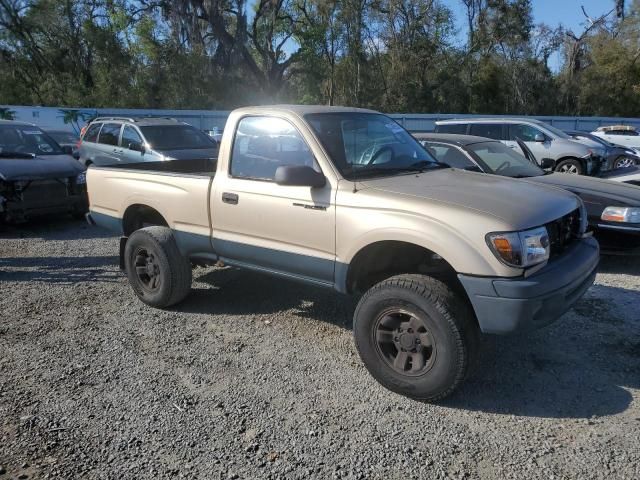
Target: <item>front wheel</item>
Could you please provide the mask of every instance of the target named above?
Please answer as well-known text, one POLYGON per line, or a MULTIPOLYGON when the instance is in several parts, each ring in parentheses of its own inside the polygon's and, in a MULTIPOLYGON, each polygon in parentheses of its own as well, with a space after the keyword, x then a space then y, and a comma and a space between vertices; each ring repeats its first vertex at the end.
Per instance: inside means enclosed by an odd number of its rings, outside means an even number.
POLYGON ((183 300, 188 294, 191 288, 192 274, 190 262, 180 252, 170 229, 166 227, 152 226, 135 231, 127 241, 125 249, 125 269, 130 283, 135 293, 145 303, 156 308, 164 308, 175 304, 183 300))
POLYGON ((614 162, 612 168, 615 169, 622 168, 626 168, 634 166, 636 164, 634 159, 629 157, 623 156, 619 156, 614 162))
POLYGON ((579 175, 583 175, 584 171, 582 163, 576 159, 569 159, 559 162, 556 166, 555 171, 561 173, 565 173, 579 175))
POLYGON ((440 400, 451 394, 465 378, 471 365, 475 362, 480 340, 479 330, 468 302, 444 283, 434 278, 421 275, 401 275, 384 280, 369 290, 359 302, 354 315, 354 336, 357 349, 367 369, 376 380, 391 391, 413 398, 428 401, 440 400))

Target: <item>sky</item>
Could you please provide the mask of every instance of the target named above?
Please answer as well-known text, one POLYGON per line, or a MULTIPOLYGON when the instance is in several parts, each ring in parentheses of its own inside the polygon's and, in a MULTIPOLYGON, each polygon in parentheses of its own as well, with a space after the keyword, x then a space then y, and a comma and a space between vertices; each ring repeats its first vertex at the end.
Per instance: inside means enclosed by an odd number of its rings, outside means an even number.
MULTIPOLYGON (((615 5, 614 0, 532 0, 534 23, 544 23, 554 27, 560 24, 578 34, 585 27, 586 19, 581 9, 582 5, 591 18, 596 18, 610 11, 615 5)), ((443 0, 444 4, 448 5, 454 13, 460 29, 459 35, 461 39, 466 39, 466 31, 465 8, 460 0, 443 0)), ((549 65, 552 70, 557 71, 562 60, 558 52, 549 59, 549 65)))

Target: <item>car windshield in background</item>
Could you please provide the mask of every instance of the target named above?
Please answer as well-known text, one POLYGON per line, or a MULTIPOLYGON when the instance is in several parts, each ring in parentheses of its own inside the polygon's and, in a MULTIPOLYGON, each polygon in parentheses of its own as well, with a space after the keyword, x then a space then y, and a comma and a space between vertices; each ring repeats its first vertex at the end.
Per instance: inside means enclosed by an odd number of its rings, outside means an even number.
POLYGON ((571 137, 565 132, 549 124, 545 123, 542 127, 560 138, 565 139, 571 139, 571 137))
POLYGON ((60 155, 64 154, 59 145, 50 137, 44 132, 37 127, 26 125, 2 125, 0 128, 0 152, 4 158, 13 153, 28 154, 32 154, 40 156, 53 155, 60 155))
POLYGON ((211 148, 216 148, 216 143, 211 140, 209 136, 197 129, 187 125, 156 125, 154 126, 142 126, 140 129, 151 147, 156 150, 202 149, 211 148))
POLYGON ((515 178, 524 178, 544 175, 545 171, 528 161, 525 157, 517 153, 512 149, 499 142, 482 142, 469 145, 466 147, 482 167, 485 172, 515 178))
POLYGON ((59 144, 74 144, 78 142, 78 136, 72 133, 68 132, 46 132, 52 138, 59 144))
POLYGON ((426 169, 442 167, 413 137, 394 121, 385 115, 370 113, 359 113, 345 112, 343 113, 326 113, 310 114, 305 117, 343 176, 348 179, 361 178, 367 176, 385 175, 426 170, 426 169))

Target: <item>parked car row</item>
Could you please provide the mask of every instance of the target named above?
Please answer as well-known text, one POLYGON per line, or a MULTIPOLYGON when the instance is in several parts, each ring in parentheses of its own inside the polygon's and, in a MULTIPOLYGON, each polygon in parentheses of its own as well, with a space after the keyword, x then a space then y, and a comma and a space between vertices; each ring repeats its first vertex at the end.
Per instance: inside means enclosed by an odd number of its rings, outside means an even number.
POLYGON ((596 176, 608 170, 640 164, 640 155, 631 148, 620 147, 594 134, 573 131, 565 132, 538 120, 525 118, 466 118, 440 121, 436 122, 435 133, 443 133, 473 135, 500 141, 509 147, 522 152, 518 144, 519 140, 525 143, 532 153, 540 166, 543 159, 553 159, 553 164, 545 167, 558 172, 596 176))

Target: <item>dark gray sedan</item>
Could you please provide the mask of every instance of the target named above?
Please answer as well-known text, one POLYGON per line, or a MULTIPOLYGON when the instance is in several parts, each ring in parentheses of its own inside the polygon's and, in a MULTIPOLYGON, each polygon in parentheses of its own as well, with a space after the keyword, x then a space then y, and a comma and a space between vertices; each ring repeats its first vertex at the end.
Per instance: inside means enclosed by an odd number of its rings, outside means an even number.
MULTIPOLYGON (((455 168, 505 176, 557 186, 568 190, 581 197, 587 210, 589 224, 601 244, 602 250, 611 253, 640 253, 640 187, 628 184, 590 177, 549 172, 542 169, 546 167, 544 160, 541 169, 534 160, 528 159, 500 142, 483 137, 449 134, 413 134, 427 150, 439 161, 455 168)), ((523 199, 534 203, 537 199, 523 199)))
POLYGON ((68 213, 80 217, 86 212, 88 203, 86 191, 85 170, 79 163, 70 156, 71 151, 70 147, 63 149, 48 135, 37 126, 21 122, 0 120, 0 221, 21 221, 37 215, 56 213, 68 213))

